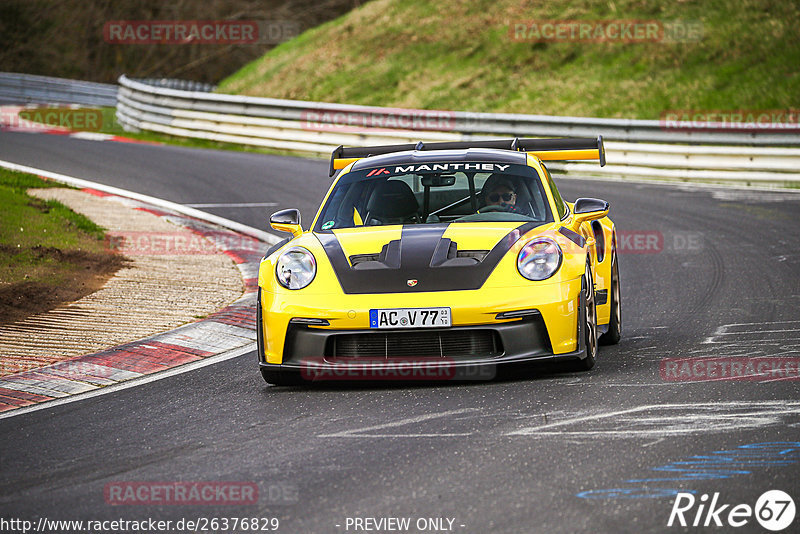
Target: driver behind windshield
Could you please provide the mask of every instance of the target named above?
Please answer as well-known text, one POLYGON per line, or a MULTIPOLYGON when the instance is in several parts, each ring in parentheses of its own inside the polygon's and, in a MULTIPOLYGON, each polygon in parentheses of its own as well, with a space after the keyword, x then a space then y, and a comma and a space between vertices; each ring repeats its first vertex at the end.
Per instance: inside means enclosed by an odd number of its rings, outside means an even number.
POLYGON ((491 185, 489 190, 484 195, 486 206, 497 206, 506 212, 519 213, 520 211, 515 205, 517 196, 513 186, 510 181, 504 180, 499 180, 491 185))

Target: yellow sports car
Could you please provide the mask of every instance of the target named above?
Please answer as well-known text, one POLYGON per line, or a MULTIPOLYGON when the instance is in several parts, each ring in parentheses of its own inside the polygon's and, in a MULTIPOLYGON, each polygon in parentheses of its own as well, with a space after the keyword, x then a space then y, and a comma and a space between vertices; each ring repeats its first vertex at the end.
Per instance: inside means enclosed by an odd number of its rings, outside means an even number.
POLYGON ((574 203, 564 202, 543 160, 605 159, 602 137, 586 139, 522 139, 348 148, 338 147, 331 157, 331 176, 340 168, 308 232, 302 229, 298 209, 281 210, 270 217, 271 227, 293 235, 270 250, 261 262, 258 280, 257 333, 260 370, 266 382, 278 385, 325 379, 461 379, 490 376, 480 371, 506 363, 557 360, 574 370, 588 370, 594 365, 599 343, 618 343, 622 329, 616 233, 606 201, 582 197, 574 203))

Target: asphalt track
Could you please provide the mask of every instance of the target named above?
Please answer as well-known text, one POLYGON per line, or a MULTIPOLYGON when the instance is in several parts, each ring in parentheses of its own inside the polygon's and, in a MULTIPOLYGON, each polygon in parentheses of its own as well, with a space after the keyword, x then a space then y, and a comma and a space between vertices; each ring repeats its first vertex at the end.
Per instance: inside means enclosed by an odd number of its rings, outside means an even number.
MULTIPOLYGON (((665 532, 667 525, 675 490, 719 495, 719 503, 754 505, 764 491, 780 488, 800 503, 800 398, 797 379, 777 376, 769 380, 670 380, 661 373, 669 358, 790 357, 800 357, 800 194, 708 189, 601 181, 560 180, 564 197, 595 196, 608 200, 619 230, 631 236, 620 259, 624 321, 623 341, 616 347, 603 347, 594 371, 568 374, 535 369, 491 382, 285 388, 266 387, 257 370, 254 353, 117 393, 0 420, 0 508, 3 518, 80 520, 245 517, 280 518, 279 532, 355 532, 351 518, 409 517, 454 519, 451 531, 469 533, 520 532, 665 532), (259 501, 251 506, 108 505, 103 492, 109 482, 174 481, 250 481, 259 485, 259 501)), ((204 208, 212 213, 263 229, 269 212, 285 207, 299 207, 307 224, 329 181, 326 161, 218 151, 79 140, 68 137, 0 132, 0 159, 72 175, 186 204, 272 204, 276 206, 204 208)), ((766 532, 753 518, 736 532, 766 532)), ((697 506, 685 515, 693 521, 697 506)))

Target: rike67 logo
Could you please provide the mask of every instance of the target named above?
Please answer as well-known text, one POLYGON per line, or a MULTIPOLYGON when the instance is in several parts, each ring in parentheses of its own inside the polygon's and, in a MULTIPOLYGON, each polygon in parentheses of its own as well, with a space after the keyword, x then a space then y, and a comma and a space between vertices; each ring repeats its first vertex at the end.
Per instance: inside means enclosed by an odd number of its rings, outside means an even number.
POLYGON ((698 499, 691 493, 678 493, 672 507, 667 526, 718 527, 726 526, 736 528, 745 526, 752 523, 753 517, 764 528, 771 531, 782 531, 794 523, 796 510, 794 501, 788 494, 780 490, 770 490, 761 495, 753 506, 744 503, 735 505, 721 502, 719 492, 715 492, 712 497, 705 493, 698 499))

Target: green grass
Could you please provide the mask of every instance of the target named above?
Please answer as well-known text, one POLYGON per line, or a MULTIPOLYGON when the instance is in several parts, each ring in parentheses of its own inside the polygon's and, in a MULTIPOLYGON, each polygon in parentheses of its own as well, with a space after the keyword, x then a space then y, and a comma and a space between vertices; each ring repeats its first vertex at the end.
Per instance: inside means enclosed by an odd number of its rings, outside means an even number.
POLYGON ((640 0, 570 0, 562 2, 521 3, 517 0, 468 1, 464 0, 374 0, 339 18, 315 28, 279 46, 220 83, 219 92, 281 98, 413 108, 649 119, 658 119, 665 110, 795 109, 800 102, 800 4, 792 1, 756 0, 687 0, 671 2, 640 0), (592 43, 588 42, 517 42, 510 37, 509 25, 522 20, 616 20, 699 21, 704 32, 697 42, 592 43))
POLYGON ((3 208, 0 212, 0 286, 26 281, 58 284, 77 268, 57 252, 81 251, 91 255, 104 253, 104 230, 87 218, 74 212, 59 202, 41 200, 27 195, 26 189, 63 186, 42 180, 31 175, 0 169, 0 204, 3 208))

